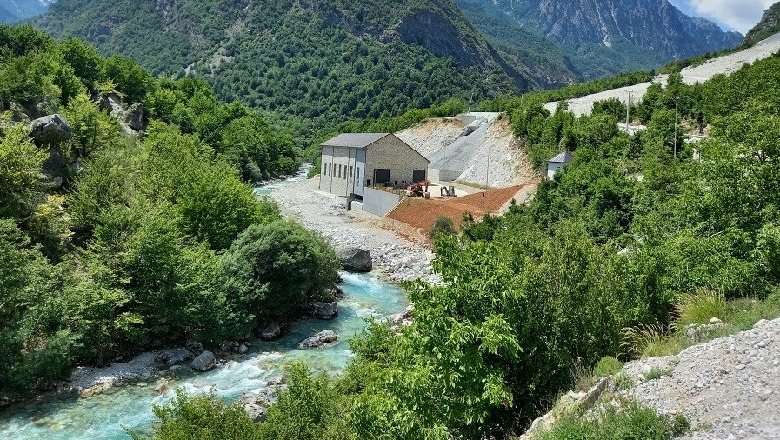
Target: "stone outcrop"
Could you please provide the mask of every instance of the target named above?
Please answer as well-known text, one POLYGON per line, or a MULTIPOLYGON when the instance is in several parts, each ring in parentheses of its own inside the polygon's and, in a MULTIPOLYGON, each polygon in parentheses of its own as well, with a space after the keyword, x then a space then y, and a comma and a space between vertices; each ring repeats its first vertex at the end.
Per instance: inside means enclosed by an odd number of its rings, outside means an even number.
POLYGON ((370 251, 357 248, 351 248, 340 253, 340 262, 345 270, 353 272, 370 272, 372 269, 372 260, 370 251))
POLYGON ((311 304, 311 315, 319 319, 323 319, 327 320, 334 319, 338 314, 338 307, 336 302, 318 302, 311 304))
POLYGON ((317 348, 330 343, 336 342, 338 338, 337 334, 331 330, 324 330, 306 339, 297 345, 300 349, 317 348))
POLYGON ((274 322, 267 325, 261 330, 259 334, 260 338, 266 341, 270 341, 277 338, 282 334, 282 330, 279 324, 274 322))
POLYGON ((158 353, 155 359, 157 363, 158 362, 166 364, 169 366, 173 366, 194 358, 194 354, 190 351, 181 347, 176 349, 165 350, 158 353))
POLYGON ((33 120, 30 125, 30 135, 37 145, 41 146, 48 145, 50 146, 59 144, 68 140, 72 137, 72 127, 62 115, 58 114, 46 116, 33 120))
POLYGON ((207 371, 213 369, 216 365, 217 361, 215 355, 210 351, 206 350, 193 360, 190 366, 193 370, 202 371, 207 371))

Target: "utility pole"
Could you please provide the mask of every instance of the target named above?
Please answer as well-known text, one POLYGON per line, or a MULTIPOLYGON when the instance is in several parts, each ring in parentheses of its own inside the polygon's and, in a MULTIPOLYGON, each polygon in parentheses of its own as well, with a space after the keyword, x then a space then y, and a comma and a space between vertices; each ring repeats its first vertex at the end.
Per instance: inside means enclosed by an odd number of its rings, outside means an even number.
POLYGON ((677 150, 678 128, 678 106, 677 99, 675 99, 675 116, 674 137, 674 157, 676 160, 677 156, 677 150))
POLYGON ((626 132, 629 133, 630 115, 630 109, 632 101, 632 95, 630 91, 629 90, 628 97, 627 109, 626 126, 626 132))
POLYGON ((489 179, 490 163, 491 145, 490 143, 488 146, 487 164, 486 177, 486 191, 489 187, 489 179))

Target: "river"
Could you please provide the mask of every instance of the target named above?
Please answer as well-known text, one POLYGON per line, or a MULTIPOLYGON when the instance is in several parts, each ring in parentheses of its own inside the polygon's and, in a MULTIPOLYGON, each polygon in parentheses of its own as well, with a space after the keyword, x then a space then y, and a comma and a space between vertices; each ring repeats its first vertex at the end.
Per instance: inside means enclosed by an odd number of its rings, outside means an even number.
POLYGON ((282 376, 286 365, 298 361, 303 362, 316 372, 324 371, 334 375, 342 372, 352 356, 347 340, 365 328, 365 318, 383 318, 403 311, 408 304, 405 292, 396 286, 386 282, 372 274, 358 274, 342 273, 345 297, 339 301, 339 316, 331 321, 308 319, 294 324, 282 338, 273 342, 255 342, 248 354, 234 356, 231 361, 208 372, 171 380, 169 390, 161 395, 155 391, 157 381, 119 387, 105 393, 88 398, 54 397, 44 402, 34 402, 13 407, 0 414, 0 439, 44 439, 48 440, 99 439, 130 439, 126 429, 145 432, 155 420, 152 411, 153 406, 163 404, 172 398, 177 387, 189 393, 202 393, 212 391, 228 400, 236 399, 246 392, 258 392, 267 386, 268 381, 282 376), (297 349, 297 344, 304 339, 324 329, 332 329, 339 335, 339 342, 332 346, 306 350, 297 349))

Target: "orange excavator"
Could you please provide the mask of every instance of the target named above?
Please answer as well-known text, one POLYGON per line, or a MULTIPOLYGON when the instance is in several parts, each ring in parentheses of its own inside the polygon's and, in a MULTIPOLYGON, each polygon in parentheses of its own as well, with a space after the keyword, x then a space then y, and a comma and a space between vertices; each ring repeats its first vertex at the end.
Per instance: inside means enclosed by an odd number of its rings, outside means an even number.
POLYGON ((410 185, 406 188, 406 193, 407 197, 422 197, 428 192, 430 181, 426 179, 421 181, 414 183, 410 185))

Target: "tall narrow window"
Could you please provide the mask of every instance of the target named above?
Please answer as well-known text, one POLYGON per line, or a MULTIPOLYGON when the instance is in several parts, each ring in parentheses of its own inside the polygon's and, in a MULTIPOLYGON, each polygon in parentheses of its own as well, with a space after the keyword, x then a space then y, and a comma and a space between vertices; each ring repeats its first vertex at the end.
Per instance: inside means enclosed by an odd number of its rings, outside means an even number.
POLYGON ((351 165, 349 168, 349 177, 352 178, 353 176, 353 168, 351 165))

